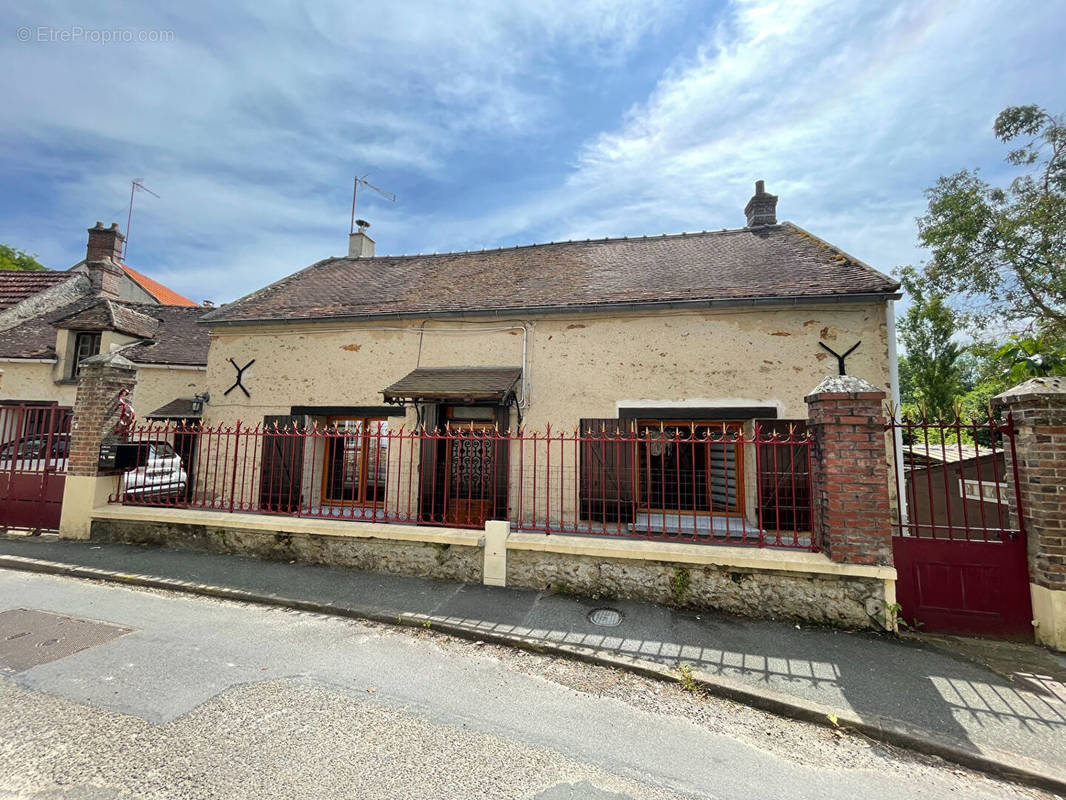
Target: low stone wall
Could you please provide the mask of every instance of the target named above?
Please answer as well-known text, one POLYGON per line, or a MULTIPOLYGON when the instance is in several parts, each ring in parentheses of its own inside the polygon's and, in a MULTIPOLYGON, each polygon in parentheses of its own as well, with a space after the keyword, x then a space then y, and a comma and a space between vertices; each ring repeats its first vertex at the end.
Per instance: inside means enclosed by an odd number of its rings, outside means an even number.
POLYGON ((248 555, 269 560, 293 561, 350 568, 363 571, 445 579, 478 584, 482 579, 483 560, 481 547, 365 537, 291 532, 275 532, 199 524, 108 519, 93 519, 91 527, 91 540, 150 545, 218 553, 248 555))
POLYGON ((884 627, 876 618, 884 613, 884 581, 876 578, 852 577, 705 565, 680 565, 656 561, 613 559, 530 550, 512 550, 508 552, 507 585, 606 598, 635 599, 699 610, 716 610, 750 617, 788 619, 850 627, 884 627))

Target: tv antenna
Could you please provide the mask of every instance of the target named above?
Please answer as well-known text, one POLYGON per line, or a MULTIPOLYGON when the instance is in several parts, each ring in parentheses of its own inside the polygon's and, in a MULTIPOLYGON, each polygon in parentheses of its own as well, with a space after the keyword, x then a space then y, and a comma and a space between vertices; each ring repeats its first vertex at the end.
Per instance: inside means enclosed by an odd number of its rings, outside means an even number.
POLYGON ((361 184, 376 192, 395 204, 396 199, 395 195, 371 184, 366 179, 367 175, 363 176, 355 176, 353 184, 353 196, 351 218, 350 233, 356 233, 356 223, 359 222, 361 230, 368 226, 368 224, 363 224, 362 220, 357 221, 355 215, 358 186, 361 184))
POLYGON ((143 185, 142 180, 138 178, 131 181, 131 193, 130 197, 126 231, 126 236, 122 256, 123 260, 126 261, 126 255, 130 238, 130 233, 134 196, 137 190, 141 190, 161 200, 158 194, 143 185))

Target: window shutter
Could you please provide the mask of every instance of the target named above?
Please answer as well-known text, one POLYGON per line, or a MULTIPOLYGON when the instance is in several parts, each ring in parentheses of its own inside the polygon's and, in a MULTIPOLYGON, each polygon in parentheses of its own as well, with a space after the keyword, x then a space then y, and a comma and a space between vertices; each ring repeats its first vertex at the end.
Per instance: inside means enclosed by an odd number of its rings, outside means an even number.
POLYGON ((629 422, 613 418, 584 418, 579 421, 579 430, 582 437, 590 437, 581 441, 580 448, 579 504, 581 518, 592 522, 611 523, 632 523, 635 515, 634 464, 635 443, 631 440, 619 440, 615 438, 629 433, 629 422))
POLYGON ((286 435, 285 430, 304 430, 304 417, 296 415, 266 415, 264 419, 264 429, 268 432, 263 436, 260 490, 260 510, 290 513, 297 511, 302 504, 302 479, 304 452, 304 437, 286 435), (278 432, 273 434, 276 423, 278 432))

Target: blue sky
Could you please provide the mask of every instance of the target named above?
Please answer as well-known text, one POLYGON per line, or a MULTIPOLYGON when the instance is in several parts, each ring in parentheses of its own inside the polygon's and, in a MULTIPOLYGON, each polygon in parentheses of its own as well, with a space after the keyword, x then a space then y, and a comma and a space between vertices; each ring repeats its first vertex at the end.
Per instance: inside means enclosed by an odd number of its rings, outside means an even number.
POLYGON ((924 210, 923 191, 940 175, 975 166, 993 180, 1010 178, 990 126, 1006 105, 1032 103, 1066 113, 1063 44, 1066 40, 1066 2, 688 2, 665 0, 486 2, 184 3, 165 10, 145 3, 6 3, 0 55, 5 81, 0 146, 0 241, 33 252, 48 266, 65 269, 83 256, 87 228, 97 220, 125 225, 130 178, 141 178, 162 198, 137 197, 128 263, 197 300, 229 301, 322 258, 346 253, 352 175, 361 174, 399 196, 395 206, 368 192, 360 195, 359 216, 369 218, 379 254, 463 250, 566 239, 739 227, 756 178, 780 197, 778 213, 885 271, 916 260, 914 219, 924 210), (128 32, 131 42, 88 41, 79 31, 128 32))

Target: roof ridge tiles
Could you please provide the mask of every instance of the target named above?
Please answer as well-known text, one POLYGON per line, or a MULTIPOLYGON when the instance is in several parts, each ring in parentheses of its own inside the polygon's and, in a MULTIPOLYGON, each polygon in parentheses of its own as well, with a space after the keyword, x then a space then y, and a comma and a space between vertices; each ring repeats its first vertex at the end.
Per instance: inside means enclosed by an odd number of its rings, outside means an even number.
MULTIPOLYGON (((724 234, 749 232, 753 229, 746 228, 723 228, 718 230, 685 231, 677 233, 664 233, 650 236, 607 236, 600 238, 573 239, 525 244, 506 245, 498 247, 426 253, 420 252, 416 253, 384 254, 367 257, 334 256, 325 258, 313 265, 337 260, 366 262, 405 258, 420 258, 457 256, 480 253, 502 252, 520 249, 528 249, 577 244, 605 242, 633 242, 649 238, 682 238, 694 236, 718 236, 724 234)), ((782 222, 775 225, 761 226, 766 229, 783 227, 786 223, 782 222)))
POLYGON ((368 258, 328 257, 201 317, 206 324, 364 317, 548 308, 595 307, 642 304, 743 301, 748 298, 806 299, 846 295, 871 297, 896 293, 899 283, 787 221, 766 226, 547 242, 427 254, 382 255, 368 258))

